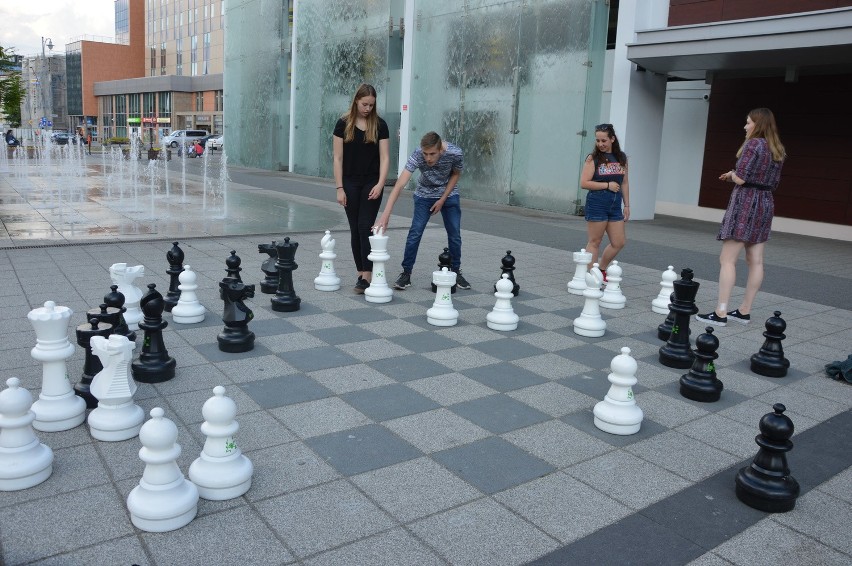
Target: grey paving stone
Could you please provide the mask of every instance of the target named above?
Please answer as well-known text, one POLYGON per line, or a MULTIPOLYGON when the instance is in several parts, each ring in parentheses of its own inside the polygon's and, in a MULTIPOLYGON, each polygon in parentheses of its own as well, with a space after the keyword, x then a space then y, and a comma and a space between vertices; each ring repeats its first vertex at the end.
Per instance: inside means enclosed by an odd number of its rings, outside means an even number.
POLYGON ((384 338, 358 342, 337 345, 340 350, 363 362, 392 358, 410 353, 410 351, 384 338))
POLYGON ((733 391, 723 389, 720 399, 714 402, 704 403, 687 399, 680 394, 680 383, 679 382, 672 382, 657 388, 654 390, 675 399, 683 400, 687 403, 698 407, 708 412, 718 412, 730 407, 735 406, 747 399, 745 396, 733 391))
MULTIPOLYGON (((173 418, 169 413, 168 406, 173 412, 174 417, 188 425, 203 422, 204 418, 202 412, 203 404, 212 396, 209 390, 200 390, 171 395, 166 399, 161 397, 159 400, 166 411, 166 417, 173 418)), ((256 411, 261 408, 257 403, 238 387, 233 386, 227 388, 227 395, 237 404, 237 415, 256 411)), ((156 404, 157 399, 153 399, 145 405, 138 403, 145 409, 147 404, 156 404)), ((146 410, 147 415, 150 410, 146 410)))
POLYGON ((221 351, 216 343, 199 344, 194 347, 196 351, 200 354, 207 360, 214 363, 253 358, 264 356, 271 356, 275 354, 262 344, 256 342, 253 349, 247 352, 237 353, 230 353, 221 351))
POLYGON ((243 496, 250 501, 258 501, 330 481, 339 477, 336 471, 300 441, 290 443, 245 453, 251 460, 254 466, 254 472, 251 489, 243 496))
POLYGON ((675 430, 740 458, 752 458, 756 453, 758 449, 754 441, 755 435, 759 433, 758 423, 748 426, 716 414, 711 414, 679 426, 675 430))
MULTIPOLYGON (((382 321, 391 319, 392 316, 378 309, 371 309, 357 308, 357 309, 342 311, 336 311, 334 315, 351 324, 376 323, 382 321)), ((381 325, 376 325, 378 329, 381 325)))
POLYGON ((379 566, 396 566, 407 564, 422 566, 437 566, 445 564, 437 555, 428 549, 415 538, 402 528, 396 528, 322 554, 305 561, 306 566, 350 566, 359 564, 379 566))
POLYGON ((429 453, 468 443, 490 436, 489 432, 445 409, 441 408, 383 422, 386 427, 425 453, 429 453))
POLYGON ((541 354, 546 351, 533 345, 513 339, 504 338, 490 341, 477 343, 472 346, 475 349, 499 359, 506 361, 514 360, 541 354))
POLYGON ((616 355, 620 354, 620 350, 613 351, 602 347, 596 344, 586 344, 581 346, 577 346, 556 352, 556 354, 594 369, 609 372, 612 360, 616 355))
POLYGON ((502 437, 524 450, 556 467, 563 468, 613 450, 613 446, 558 420, 552 420, 525 428, 506 433, 502 437))
POLYGON ((820 490, 834 497, 850 503, 852 503, 852 492, 847 487, 852 484, 852 467, 849 467, 832 478, 819 486, 820 490))
POLYGON ((147 566, 151 565, 140 542, 136 536, 126 536, 81 549, 55 555, 29 564, 40 566, 85 566, 97 564, 107 557, 116 564, 135 564, 139 566, 147 566))
POLYGON ((373 424, 308 439, 304 442, 324 460, 345 476, 349 476, 416 458, 422 454, 415 448, 380 425, 373 424))
POLYGON ((278 376, 294 374, 299 371, 279 356, 262 356, 258 357, 242 358, 230 361, 224 361, 216 363, 217 367, 234 382, 238 383, 254 381, 265 378, 270 378, 278 376))
POLYGON ((785 385, 769 392, 758 396, 754 399, 766 402, 769 407, 776 403, 782 403, 791 410, 799 414, 812 419, 824 420, 829 417, 836 415, 846 410, 846 406, 840 403, 806 393, 789 385, 785 385))
POLYGON ((736 565, 769 564, 820 564, 821 566, 844 565, 849 563, 849 556, 840 553, 810 537, 801 534, 769 518, 762 521, 715 548, 712 552, 736 565))
POLYGON ((820 490, 811 490, 797 500, 795 509, 788 513, 772 515, 776 521, 801 533, 817 540, 848 556, 852 556, 852 540, 842 534, 845 527, 852 519, 852 504, 820 490))
POLYGON ((440 406, 432 400, 401 384, 393 384, 344 394, 343 399, 364 414, 378 422, 422 412, 438 408, 440 406))
POLYGON ((652 437, 665 431, 666 428, 648 418, 644 418, 637 433, 630 435, 622 435, 612 434, 601 430, 594 425, 594 416, 593 409, 582 410, 563 416, 560 420, 588 434, 613 446, 622 448, 652 437))
MULTIPOLYGON (((101 455, 108 469, 112 479, 116 481, 141 476, 146 465, 139 457, 139 451, 142 447, 139 437, 119 442, 101 442, 97 444, 97 450, 101 455)), ((184 426, 177 423, 178 429, 178 437, 177 442, 182 449, 177 461, 179 467, 185 470, 199 455, 203 445, 198 442, 192 433, 184 426)), ((166 411, 166 417, 174 421, 173 415, 166 411)), ((146 413, 146 421, 150 416, 150 409, 146 413)))
POLYGON ((549 420, 549 416, 521 402, 504 395, 492 395, 450 406, 450 410, 472 422, 496 434, 500 434, 537 423, 549 420))
POLYGON ((420 355, 442 364, 455 371, 461 371, 472 368, 498 363, 498 359, 478 351, 468 346, 464 346, 440 351, 442 352, 427 352, 420 355))
POLYGON ((450 373, 408 382, 408 386, 441 404, 445 406, 494 394, 496 391, 458 373, 450 373))
POLYGON ((276 418, 280 420, 291 430, 302 438, 307 438, 339 431, 371 423, 369 418, 349 405, 338 397, 329 397, 322 399, 280 407, 270 411, 276 418))
POLYGON ((290 322, 279 317, 263 320, 252 320, 249 325, 249 329, 254 332, 257 337, 279 335, 284 335, 299 331, 299 328, 294 325, 290 322))
POLYGON ((491 388, 500 392, 504 392, 543 383, 547 381, 547 379, 512 364, 501 363, 492 365, 470 368, 459 372, 491 388))
POLYGON ((512 362, 514 364, 551 380, 555 380, 566 377, 592 371, 592 368, 581 363, 567 359, 554 353, 548 353, 537 356, 533 356, 512 362))
MULTIPOLYGON (((268 412, 263 410, 240 415, 236 420, 240 427, 234 438, 239 448, 245 452, 292 442, 297 438, 269 413, 275 413, 276 409, 268 412)), ((197 441, 202 447, 207 437, 202 433, 199 427, 190 430, 197 441)))
POLYGON ((675 431, 666 431, 649 439, 638 442, 626 447, 627 451, 648 461, 658 465, 691 481, 697 482, 739 461, 739 458, 696 441, 675 431))
POLYGON ((554 471, 553 467, 542 460, 532 456, 501 438, 493 437, 436 453, 431 457, 460 477, 485 493, 490 494, 509 488, 542 476, 554 471))
POLYGON ((331 346, 302 350, 293 351, 281 356, 289 364, 304 372, 309 372, 349 365, 357 363, 359 360, 335 347, 331 346))
POLYGON ((642 409, 646 417, 667 427, 675 427, 702 417, 709 414, 702 404, 690 403, 685 399, 677 398, 654 391, 642 391, 641 402, 637 397, 637 403, 642 409))
POLYGON ((399 382, 405 382, 418 379, 447 373, 450 369, 445 365, 440 363, 416 354, 405 354, 385 359, 381 359, 369 362, 368 365, 385 375, 399 382))
POLYGON ((231 380, 222 373, 217 367, 212 364, 203 364, 190 367, 179 368, 176 373, 176 378, 162 383, 152 384, 159 394, 166 396, 178 393, 183 393, 196 390, 209 390, 212 397, 212 392, 213 388, 219 385, 225 386, 230 385, 231 380))
POLYGON ((356 331, 351 326, 341 326, 311 331, 310 334, 331 345, 337 345, 347 343, 352 343, 375 339, 379 335, 365 328, 356 331))
POLYGON ((576 346, 586 344, 582 340, 563 335, 552 331, 539 331, 516 337, 516 339, 535 346, 547 352, 553 352, 576 346))
POLYGON ((324 398, 329 396, 333 393, 312 379, 303 375, 291 375, 244 383, 238 386, 261 407, 267 409, 324 398))
POLYGON ((543 412, 555 417, 559 417, 571 412, 594 406, 598 402, 591 397, 564 386, 556 382, 548 382, 508 392, 507 395, 543 412))
POLYGON ((289 334, 265 336, 261 336, 256 339, 256 343, 262 344, 270 350, 275 352, 280 356, 285 356, 284 352, 290 352, 298 350, 305 350, 327 346, 327 343, 312 335, 305 332, 297 331, 289 334))
POLYGON ((338 395, 354 391, 393 384, 395 381, 365 364, 358 364, 310 372, 311 377, 338 395))

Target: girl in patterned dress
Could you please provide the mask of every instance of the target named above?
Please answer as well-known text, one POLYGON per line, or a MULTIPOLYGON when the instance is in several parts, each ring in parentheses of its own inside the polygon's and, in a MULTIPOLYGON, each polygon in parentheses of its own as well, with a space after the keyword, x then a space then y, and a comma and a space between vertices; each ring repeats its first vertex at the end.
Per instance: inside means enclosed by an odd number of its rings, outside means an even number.
POLYGON ((745 126, 746 138, 739 150, 735 169, 720 175, 719 180, 735 183, 717 238, 723 242, 720 258, 719 293, 717 306, 714 312, 695 316, 698 321, 725 327, 728 318, 743 324, 749 324, 752 304, 763 280, 763 253, 765 242, 769 239, 774 210, 773 193, 779 184, 781 171, 786 154, 781 142, 773 113, 768 108, 758 108, 749 112, 745 126), (739 308, 727 312, 727 304, 736 279, 736 261, 744 248, 749 272, 745 293, 739 308))

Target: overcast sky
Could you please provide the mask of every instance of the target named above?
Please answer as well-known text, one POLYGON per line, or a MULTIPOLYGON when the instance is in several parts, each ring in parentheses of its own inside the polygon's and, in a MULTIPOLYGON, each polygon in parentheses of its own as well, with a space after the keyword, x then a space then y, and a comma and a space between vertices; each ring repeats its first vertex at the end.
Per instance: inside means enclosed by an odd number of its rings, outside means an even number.
POLYGON ((72 40, 84 35, 114 38, 115 25, 114 0, 0 0, 0 44, 5 48, 14 48, 16 54, 27 55, 40 54, 42 47, 41 38, 50 38, 54 46, 53 52, 64 53, 66 44, 72 40))

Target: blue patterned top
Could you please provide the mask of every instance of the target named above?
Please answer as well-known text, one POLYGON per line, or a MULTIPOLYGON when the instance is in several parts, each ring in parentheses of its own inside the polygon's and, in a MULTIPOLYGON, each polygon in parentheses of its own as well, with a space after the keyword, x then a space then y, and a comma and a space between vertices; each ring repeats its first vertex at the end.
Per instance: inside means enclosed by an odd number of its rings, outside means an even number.
MULTIPOLYGON (((430 167, 426 162, 421 148, 417 148, 408 159, 404 169, 412 173, 418 169, 421 173, 418 179, 414 195, 423 198, 440 198, 447 186, 451 174, 454 170, 459 172, 463 170, 463 153, 461 148, 447 141, 447 148, 440 156, 435 165, 430 167)), ((459 184, 457 183, 448 197, 458 194, 459 184)))

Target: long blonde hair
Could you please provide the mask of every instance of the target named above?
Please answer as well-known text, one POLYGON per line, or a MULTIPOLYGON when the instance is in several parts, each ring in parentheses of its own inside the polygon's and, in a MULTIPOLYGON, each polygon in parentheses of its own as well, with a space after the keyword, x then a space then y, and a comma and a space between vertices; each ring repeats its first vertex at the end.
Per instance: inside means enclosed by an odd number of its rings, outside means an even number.
POLYGON ((756 138, 764 138, 769 146, 773 161, 783 161, 786 157, 786 152, 784 147, 780 140, 774 115, 770 109, 766 108, 757 108, 752 110, 748 113, 748 117, 753 121, 754 127, 737 153, 737 158, 741 157, 744 145, 749 139, 756 138))
MULTIPOLYGON (((357 104, 360 99, 369 96, 376 98, 377 94, 375 88, 371 85, 363 83, 358 88, 354 96, 348 112, 342 116, 346 123, 343 139, 345 143, 353 141, 354 137, 358 112, 357 104)), ((375 104, 370 114, 365 118, 366 122, 364 141, 366 143, 378 143, 378 128, 379 118, 375 104)))

